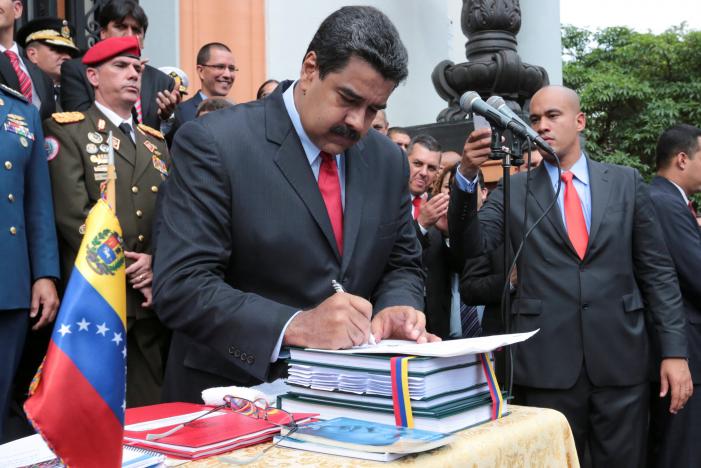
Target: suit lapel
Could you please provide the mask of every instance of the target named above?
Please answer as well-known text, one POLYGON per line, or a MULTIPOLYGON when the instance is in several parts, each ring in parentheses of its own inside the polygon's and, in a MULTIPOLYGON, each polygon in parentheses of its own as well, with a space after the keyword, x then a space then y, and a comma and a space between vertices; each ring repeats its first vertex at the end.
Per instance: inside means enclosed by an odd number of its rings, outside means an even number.
POLYGON ((270 97, 265 100, 265 115, 266 137, 271 141, 280 145, 274 159, 275 164, 306 206, 315 221, 323 233, 329 245, 333 250, 338 261, 341 259, 336 243, 329 217, 315 178, 303 149, 301 142, 294 128, 285 108, 281 93, 291 85, 292 81, 284 81, 270 97))
POLYGON ((362 151, 362 143, 358 143, 346 151, 345 156, 346 171, 345 182, 344 234, 343 248, 344 252, 341 271, 343 273, 347 267, 352 256, 357 239, 361 224, 363 208, 365 201, 365 182, 368 178, 366 156, 362 151))
POLYGON ((311 168, 295 131, 290 131, 287 138, 283 142, 275 157, 275 162, 287 180, 305 204, 314 219, 321 229, 325 237, 332 248, 339 261, 340 257, 337 247, 330 220, 311 168))
POLYGON ((591 204, 591 221, 589 239, 587 250, 587 254, 598 231, 608 204, 611 191, 608 175, 608 168, 604 165, 587 158, 590 182, 591 204))
MULTIPOLYGON (((549 206, 553 199, 555 192, 552 187, 552 183, 545 166, 542 163, 534 172, 530 190, 542 212, 549 206)), ((562 222, 561 211, 557 201, 545 218, 547 219, 563 241, 575 255, 577 255, 570 241, 565 227, 562 222)), ((564 190, 564 184, 561 189, 564 190)))
POLYGON ((19 80, 14 70, 8 57, 3 53, 0 56, 0 74, 7 86, 13 89, 18 90, 20 89, 19 80))
POLYGON ((134 167, 136 163, 136 157, 133 145, 128 136, 125 135, 118 127, 114 126, 108 118, 103 115, 97 107, 94 104, 86 113, 93 123, 98 132, 103 135, 103 140, 106 144, 108 142, 109 132, 112 131, 113 137, 119 141, 118 147, 115 148, 115 153, 124 159, 134 167), (101 118, 105 123, 104 127, 101 131, 98 123, 101 118))

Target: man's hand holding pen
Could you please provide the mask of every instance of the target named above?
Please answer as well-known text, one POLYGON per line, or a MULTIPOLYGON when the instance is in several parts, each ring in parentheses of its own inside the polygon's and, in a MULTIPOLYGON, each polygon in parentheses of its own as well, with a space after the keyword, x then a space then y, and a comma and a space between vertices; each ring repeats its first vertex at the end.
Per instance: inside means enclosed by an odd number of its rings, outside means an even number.
POLYGON ((405 306, 386 307, 372 318, 372 304, 363 298, 344 292, 340 284, 334 281, 332 285, 336 292, 315 308, 301 312, 295 316, 286 330, 283 343, 288 346, 296 346, 326 349, 343 349, 368 343, 374 344, 386 338, 415 340, 418 344, 430 341, 440 341, 439 337, 425 331, 425 314, 411 307, 405 306))

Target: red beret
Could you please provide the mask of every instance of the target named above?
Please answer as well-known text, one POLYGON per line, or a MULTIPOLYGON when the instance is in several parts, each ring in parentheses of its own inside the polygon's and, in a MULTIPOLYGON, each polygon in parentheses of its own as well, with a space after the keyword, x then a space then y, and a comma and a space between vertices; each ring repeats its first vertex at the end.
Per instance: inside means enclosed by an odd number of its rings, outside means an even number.
POLYGON ((139 40, 137 36, 124 36, 122 37, 112 37, 99 41, 86 52, 82 59, 82 63, 86 65, 98 65, 115 57, 124 55, 136 57, 140 57, 140 53, 139 40))

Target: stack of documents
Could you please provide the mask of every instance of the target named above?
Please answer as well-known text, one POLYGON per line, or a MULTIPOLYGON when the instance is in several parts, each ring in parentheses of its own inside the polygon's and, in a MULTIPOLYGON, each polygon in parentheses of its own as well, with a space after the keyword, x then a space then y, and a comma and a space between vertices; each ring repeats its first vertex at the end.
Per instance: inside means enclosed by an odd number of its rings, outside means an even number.
POLYGON ((385 424, 394 424, 395 419, 390 359, 398 355, 416 356, 408 362, 408 391, 415 428, 444 432, 452 432, 489 421, 492 414, 492 400, 487 383, 487 378, 478 354, 490 352, 500 347, 526 340, 538 331, 527 333, 483 337, 422 344, 397 340, 385 340, 379 344, 337 351, 292 348, 289 362, 288 393, 278 397, 278 406, 288 411, 318 413, 323 419, 345 417, 385 424))

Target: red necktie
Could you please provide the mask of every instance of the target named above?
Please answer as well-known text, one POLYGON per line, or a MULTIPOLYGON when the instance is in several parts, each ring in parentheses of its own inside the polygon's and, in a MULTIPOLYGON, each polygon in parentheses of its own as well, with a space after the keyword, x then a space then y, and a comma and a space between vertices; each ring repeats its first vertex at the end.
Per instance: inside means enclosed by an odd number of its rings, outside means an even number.
POLYGON ((689 200, 688 205, 690 211, 694 217, 695 218, 697 218, 698 217, 697 212, 694 206, 694 204, 692 200, 689 200))
POLYGON ((417 220, 419 216, 420 212, 421 202, 422 200, 420 195, 414 196, 414 197, 412 201, 413 209, 413 216, 414 220, 417 220))
POLYGON ((13 69, 18 78, 20 89, 19 91, 25 96, 30 103, 32 102, 32 85, 31 81, 29 77, 22 69, 20 65, 19 58, 13 51, 8 49, 4 53, 9 59, 11 63, 13 69))
POLYGON ((335 157, 323 151, 320 154, 322 160, 319 172, 318 181, 319 188, 327 210, 337 244, 338 250, 341 255, 343 254, 343 209, 341 195, 340 182, 335 157))
POLYGON ((561 175, 563 182, 565 182, 564 203, 565 218, 569 237, 580 259, 584 258, 588 241, 588 234, 585 220, 579 196, 573 184, 573 175, 569 170, 561 175))

